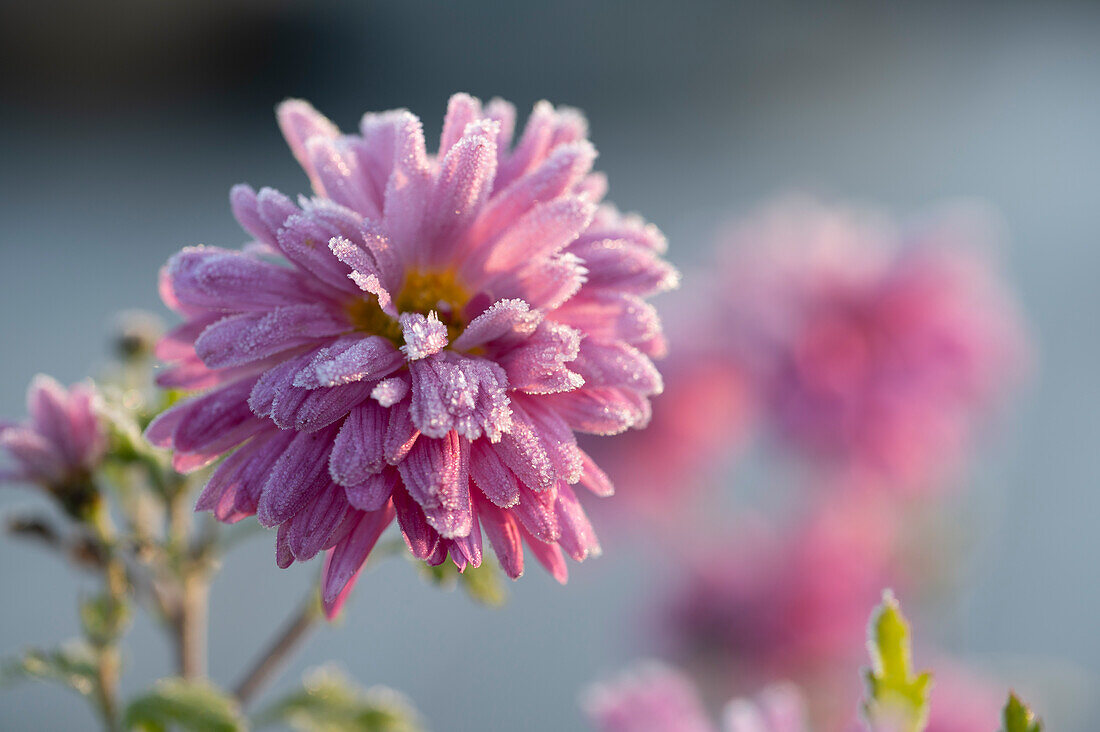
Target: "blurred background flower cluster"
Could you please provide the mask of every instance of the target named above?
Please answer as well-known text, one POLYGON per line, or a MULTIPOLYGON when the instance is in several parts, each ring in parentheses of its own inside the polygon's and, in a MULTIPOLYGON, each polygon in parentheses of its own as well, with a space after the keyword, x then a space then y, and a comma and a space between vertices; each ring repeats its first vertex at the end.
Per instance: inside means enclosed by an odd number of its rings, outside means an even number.
MULTIPOLYGON (((364 685, 384 683, 408 695, 435 729, 583 729, 589 684, 653 658, 679 669, 712 711, 734 697, 783 694, 795 684, 819 730, 849 729, 858 703, 867 614, 887 585, 895 590, 917 628, 917 665, 936 672, 932 731, 992 729, 1007 684, 1025 690, 1055 730, 1093 730, 1100 642, 1089 626, 1100 608, 1094 573, 1100 395, 1094 384, 1100 354, 1089 324, 1099 310, 1094 192, 1100 189, 1100 10, 1082 3, 811 7, 750 3, 565 2, 518 8, 503 0, 459 5, 225 2, 212 7, 119 0, 105 6, 20 4, 2 10, 0 55, 11 72, 0 77, 0 415, 23 416, 25 386, 42 370, 69 384, 105 370, 113 313, 136 307, 159 311, 154 272, 181 245, 244 242, 224 202, 230 186, 242 180, 295 192, 308 187, 278 135, 271 110, 285 96, 305 96, 348 129, 363 111, 402 106, 435 121, 452 91, 510 98, 523 111, 541 97, 584 109, 617 205, 654 221, 670 240, 669 257, 683 272, 681 289, 658 300, 669 339, 664 386, 648 430, 586 444, 618 485, 617 495, 591 508, 605 556, 575 569, 565 589, 535 571, 513 587, 503 612, 440 593, 402 566, 383 564, 359 587, 337 627, 318 635, 277 688, 286 692, 303 670, 333 658, 364 685)), ((210 675, 231 678, 315 579, 311 568, 276 569, 268 541, 244 542, 212 588, 210 675)), ((76 633, 70 588, 92 584, 29 544, 4 541, 0 571, 8 590, 0 610, 0 656, 76 633)), ((35 441, 59 410, 78 420, 84 393, 39 380, 30 406, 31 428, 7 426, 4 439, 29 459, 2 467, 39 472, 38 483, 76 487, 105 437, 77 429, 65 460, 36 460, 35 441)), ((90 719, 80 703, 43 686, 0 695, 5 729, 82 728, 90 719)), ((150 617, 135 615, 124 686, 168 674, 173 662, 150 617)), ((5 517, 39 504, 34 494, 5 490, 0 497, 5 517)), ((141 347, 140 320, 128 336, 115 345, 141 347)))

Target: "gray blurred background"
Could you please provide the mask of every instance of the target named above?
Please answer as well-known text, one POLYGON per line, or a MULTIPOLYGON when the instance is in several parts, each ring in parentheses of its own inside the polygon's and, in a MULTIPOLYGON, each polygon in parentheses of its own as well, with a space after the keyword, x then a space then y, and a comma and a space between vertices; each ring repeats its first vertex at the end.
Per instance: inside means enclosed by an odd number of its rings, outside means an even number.
MULTIPOLYGON (((1088 707, 1100 668, 1098 554, 1100 397, 1098 197, 1100 193, 1100 7, 1082 3, 925 4, 908 8, 832 4, 627 1, 339 3, 246 0, 82 3, 6 3, 0 14, 0 415, 21 417, 25 384, 39 370, 73 382, 103 365, 111 315, 122 308, 159 308, 155 271, 180 246, 198 242, 235 247, 246 239, 230 216, 226 192, 239 180, 298 193, 308 186, 276 132, 272 107, 285 96, 306 96, 344 128, 353 128, 362 112, 407 105, 436 132, 450 92, 504 96, 526 111, 539 97, 584 108, 617 204, 643 212, 669 235, 672 259, 685 267, 704 260, 716 226, 771 194, 794 188, 880 204, 902 215, 916 214, 948 198, 980 198, 1000 210, 1009 236, 1002 258, 1030 321, 1039 352, 1038 377, 986 442, 975 468, 964 530, 977 552, 965 567, 969 591, 934 608, 925 633, 1001 675, 1005 682, 1041 690, 1053 730, 1100 729, 1100 717, 1088 707)), ((320 632, 280 683, 286 688, 301 670, 334 657, 363 684, 386 683, 410 695, 436 730, 555 730, 583 728, 575 700, 582 685, 649 651, 632 631, 657 580, 646 564, 660 551, 644 538, 605 532, 603 558, 572 568, 567 590, 535 570, 514 586, 507 609, 493 612, 425 585, 405 562, 391 561, 362 580, 340 626, 320 632)), ((211 674, 229 683, 312 582, 318 566, 275 568, 272 536, 254 539, 228 563, 213 592, 211 674)), ((39 549, 5 540, 0 546, 0 656, 77 634, 72 574, 39 549)), ((44 685, 0 692, 0 729, 88 729, 95 723, 78 698, 44 685)), ((139 617, 129 650, 124 690, 133 692, 169 670, 170 653, 150 622, 139 617)), ((43 503, 30 492, 3 490, 2 510, 43 503)))

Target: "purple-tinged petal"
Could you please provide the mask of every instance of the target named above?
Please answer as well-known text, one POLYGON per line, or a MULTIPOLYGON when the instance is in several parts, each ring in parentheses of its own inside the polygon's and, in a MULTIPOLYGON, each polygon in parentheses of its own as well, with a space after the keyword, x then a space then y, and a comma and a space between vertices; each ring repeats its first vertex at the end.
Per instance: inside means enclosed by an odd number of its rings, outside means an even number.
POLYGON ((498 457, 525 485, 534 490, 541 491, 551 488, 558 479, 551 460, 538 436, 527 422, 515 421, 510 432, 503 436, 500 442, 491 446, 498 457))
POLYGON ((581 332, 570 326, 548 321, 540 324, 534 335, 516 347, 500 355, 497 360, 504 368, 510 388, 532 394, 549 394, 575 390, 584 384, 586 380, 566 366, 578 356, 582 336, 581 332))
POLYGON ((52 483, 65 479, 67 461, 53 444, 42 435, 27 427, 11 427, 0 432, 0 447, 7 451, 19 464, 22 474, 33 480, 52 483))
POLYGON ((453 430, 442 439, 422 439, 417 441, 408 455, 398 466, 403 483, 410 494, 424 510, 428 522, 444 537, 466 536, 471 529, 472 519, 469 486, 469 442, 459 437, 453 430))
POLYGON ((583 260, 588 271, 587 287, 629 293, 640 296, 647 296, 675 289, 680 281, 679 272, 654 251, 628 241, 609 239, 570 245, 569 251, 583 260))
POLYGON ((580 478, 583 468, 583 462, 572 430, 564 419, 538 399, 518 398, 513 403, 516 419, 527 421, 542 443, 559 479, 570 484, 577 482, 580 478))
POLYGON ((568 246, 589 223, 596 207, 584 199, 572 197, 563 197, 558 199, 537 204, 519 219, 498 238, 483 255, 473 257, 470 264, 463 266, 464 271, 474 275, 473 266, 478 265, 488 274, 513 271, 522 265, 552 256, 568 246))
POLYGON ((350 327, 345 319, 336 317, 325 306, 314 304, 302 304, 277 308, 267 313, 245 313, 229 316, 208 327, 195 342, 196 351, 209 368, 225 368, 257 361, 283 351, 347 331, 350 327))
POLYGON ((330 484, 327 468, 328 456, 337 431, 333 427, 314 433, 298 433, 272 468, 271 472, 262 489, 257 509, 257 519, 262 526, 271 527, 285 522, 300 511, 330 484))
POLYGON ((661 254, 667 251, 667 240, 659 229, 635 214, 622 214, 613 206, 606 204, 599 207, 591 225, 577 240, 577 246, 586 242, 613 239, 626 240, 661 254))
POLYGON ((359 288, 350 280, 351 268, 331 250, 333 241, 347 241, 346 237, 357 237, 361 224, 348 211, 342 220, 330 216, 321 216, 317 210, 306 213, 296 213, 287 218, 277 231, 277 246, 284 256, 301 269, 309 273, 321 283, 342 293, 356 293, 359 288))
POLYGON ((466 93, 456 93, 449 98, 440 140, 439 155, 440 159, 446 155, 451 149, 463 136, 468 125, 477 121, 483 117, 480 100, 466 93))
POLYGON ((650 416, 649 401, 631 390, 608 387, 585 387, 573 392, 544 396, 547 406, 556 411, 575 431, 599 435, 613 435, 647 423, 650 416))
POLYGON ((472 478, 485 497, 501 508, 510 508, 518 502, 520 497, 520 485, 518 479, 500 458, 494 448, 483 440, 472 442, 471 449, 470 472, 472 478))
POLYGON ((518 299, 505 299, 498 301, 471 321, 452 346, 457 350, 464 351, 499 339, 520 340, 531 335, 542 320, 542 313, 532 310, 526 302, 518 299))
POLYGON ((296 374, 309 363, 314 353, 304 353, 276 365, 264 372, 257 380, 248 398, 248 404, 253 413, 260 417, 272 417, 276 401, 290 393, 299 394, 303 400, 307 390, 292 385, 296 374))
POLYGON ((395 120, 394 160, 393 168, 386 186, 383 222, 385 228, 395 242, 411 255, 412 261, 417 261, 419 238, 424 212, 432 186, 432 177, 420 120, 408 112, 402 112, 395 120))
POLYGON ((309 156, 306 143, 312 138, 335 138, 339 136, 339 130, 335 125, 304 100, 288 99, 277 106, 277 120, 282 133, 295 157, 309 176, 316 190, 321 190, 309 156))
POLYGON ((591 167, 596 155, 594 147, 586 141, 560 147, 552 154, 543 165, 511 184, 507 189, 495 194, 485 207, 472 227, 469 236, 471 241, 491 241, 501 234, 513 223, 540 202, 553 200, 570 192, 571 188, 582 179, 591 167))
POLYGON ((411 389, 410 380, 403 376, 396 376, 381 380, 374 387, 371 393, 371 398, 378 402, 382 407, 391 407, 404 399, 411 389))
POLYGON ((587 270, 580 259, 568 252, 535 260, 522 265, 519 269, 498 274, 483 286, 497 297, 517 297, 546 312, 554 310, 578 293, 586 280, 587 270))
POLYGON ((350 336, 339 340, 317 352, 309 364, 295 375, 293 385, 309 389, 339 386, 361 381, 379 379, 397 369, 403 362, 401 355, 386 338, 378 336, 350 336))
POLYGON ((278 307, 306 303, 311 300, 310 293, 304 289, 302 279, 294 270, 241 253, 210 247, 185 247, 170 259, 167 269, 177 301, 188 307, 234 312, 249 311, 267 311, 278 307))
POLYGON ((411 418, 421 432, 429 437, 440 438, 453 429, 467 439, 474 440, 483 435, 495 442, 511 428, 511 411, 506 391, 508 384, 504 370, 487 359, 463 356, 448 351, 426 359, 409 363, 412 382, 411 418))
POLYGON ((368 217, 377 218, 381 215, 371 191, 371 184, 364 171, 360 170, 360 159, 351 139, 342 137, 313 136, 305 142, 305 153, 309 162, 309 169, 313 171, 311 178, 317 194, 368 217))
POLYGON ((413 423, 407 402, 403 402, 388 410, 389 418, 383 444, 386 461, 392 465, 396 465, 404 459, 415 444, 421 433, 413 423))
POLYGON ((494 97, 484 108, 484 117, 498 123, 499 131, 496 141, 497 147, 503 156, 510 148, 515 126, 516 111, 514 105, 498 97, 494 97))
POLYGON ((266 422, 255 417, 248 408, 247 397, 254 385, 254 379, 244 379, 206 394, 183 405, 184 412, 172 436, 172 447, 177 451, 172 462, 181 473, 196 469, 212 462, 228 449, 238 444, 264 428, 266 422))
POLYGON ((586 384, 590 386, 606 386, 628 388, 645 395, 660 394, 663 390, 663 381, 659 372, 650 359, 635 348, 624 343, 600 343, 590 340, 586 340, 581 343, 577 357, 571 364, 571 368, 583 377, 586 384))
POLYGON ((351 271, 347 276, 360 290, 375 295, 382 310, 392 317, 397 317, 397 312, 393 305, 390 292, 384 285, 379 264, 370 251, 359 246, 347 239, 341 237, 332 239, 328 244, 333 255, 349 267, 351 271))
POLYGON ((345 487, 345 493, 350 504, 357 509, 369 511, 379 510, 388 502, 398 481, 398 474, 396 470, 390 468, 375 474, 370 475, 361 482, 355 485, 345 487))
MULTIPOLYGON (((356 406, 368 399, 372 386, 366 383, 359 382, 341 386, 309 390, 294 412, 293 421, 291 425, 294 429, 306 432, 312 432, 335 423, 344 417, 356 406)), ((281 427, 288 428, 282 418, 280 403, 277 399, 272 419, 281 427)))
POLYGON ((481 566, 483 553, 482 534, 476 509, 471 512, 472 518, 472 527, 467 536, 454 537, 450 541, 450 554, 461 572, 465 570, 465 563, 476 568, 481 566), (461 556, 456 558, 456 551, 461 556), (460 564, 460 558, 465 561, 460 564))
POLYGON ((331 619, 337 615, 368 557, 381 535, 395 517, 392 505, 387 505, 380 510, 362 513, 358 516, 346 535, 336 546, 326 560, 322 582, 322 603, 327 617, 331 619))
POLYGON ((403 333, 405 344, 399 348, 410 361, 422 359, 437 353, 448 345, 447 329, 433 310, 427 317, 419 313, 412 312, 402 313, 399 320, 403 333))
POLYGON ((427 561, 435 555, 441 542, 441 538, 436 530, 429 525, 420 506, 401 485, 394 489, 392 499, 402 534, 411 553, 418 559, 427 561))
POLYGON ((293 432, 272 429, 265 433, 259 433, 227 458, 214 472, 203 491, 196 505, 196 510, 211 510, 219 521, 231 523, 241 518, 255 514, 262 488, 268 477, 271 469, 295 436, 293 432))
POLYGON ((602 551, 594 530, 584 510, 570 486, 560 482, 557 487, 557 500, 554 511, 562 531, 558 541, 562 548, 576 561, 583 561, 589 556, 599 556, 602 551))
POLYGON ((505 573, 514 580, 522 575, 524 570, 524 556, 521 530, 509 511, 499 508, 488 501, 478 501, 478 514, 481 525, 505 573))
POLYGON ((522 524, 519 528, 524 537, 527 546, 536 559, 547 571, 551 576, 561 584, 566 584, 568 580, 568 568, 560 547, 555 543, 545 543, 529 533, 522 524))
POLYGON ((328 545, 331 538, 340 526, 350 507, 342 488, 330 482, 306 506, 287 521, 287 543, 296 560, 304 561, 310 559, 328 545))
POLYGON ((598 497, 608 497, 614 494, 615 490, 612 482, 605 472, 597 465, 587 453, 581 450, 582 468, 582 474, 578 483, 598 497))
POLYGON ((249 185, 239 184, 231 188, 230 199, 231 207, 235 218, 242 227, 259 241, 271 247, 278 248, 278 230, 289 217, 299 211, 286 197, 270 188, 262 188, 258 195, 249 185))
POLYGON ((534 107, 515 150, 502 162, 495 185, 498 190, 503 190, 512 182, 536 166, 544 159, 549 149, 554 134, 555 110, 549 102, 539 101, 534 107))
POLYGON ((388 417, 385 409, 367 400, 352 409, 337 435, 329 461, 329 472, 334 481, 347 487, 360 484, 373 474, 379 473, 385 467, 384 438, 388 417))
POLYGON ((429 261, 447 261, 455 256, 455 243, 481 210, 489 196, 497 161, 495 138, 498 131, 496 123, 485 120, 469 125, 461 139, 443 157, 427 211, 425 222, 425 237, 431 242, 428 254, 429 261))
POLYGON ((660 332, 660 322, 654 307, 638 297, 629 294, 603 291, 581 292, 558 308, 552 315, 555 320, 571 325, 586 333, 589 337, 602 342, 621 341, 634 345, 652 338, 660 332))
POLYGON ((561 537, 561 528, 554 509, 557 496, 557 485, 537 493, 524 486, 520 487, 520 501, 510 509, 511 515, 517 519, 525 530, 542 542, 555 542, 561 537))

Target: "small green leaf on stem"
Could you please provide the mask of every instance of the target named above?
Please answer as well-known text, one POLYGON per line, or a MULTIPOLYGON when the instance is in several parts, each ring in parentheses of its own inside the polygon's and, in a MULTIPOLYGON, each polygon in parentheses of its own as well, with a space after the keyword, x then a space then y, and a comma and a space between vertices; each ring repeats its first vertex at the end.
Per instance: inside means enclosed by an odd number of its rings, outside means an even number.
POLYGON ((419 732, 422 728, 416 712, 406 698, 394 690, 384 687, 362 688, 333 667, 312 670, 306 676, 301 689, 278 701, 259 716, 257 727, 281 723, 301 732, 419 732))
POLYGON ((81 623, 86 637, 93 647, 102 648, 114 643, 121 635, 130 619, 130 610, 125 601, 105 593, 82 601, 79 608, 81 623))
POLYGON ((492 563, 484 563, 478 567, 469 566, 461 573, 453 563, 447 562, 437 566, 429 565, 414 559, 424 579, 441 588, 450 589, 460 584, 472 600, 488 607, 501 607, 507 599, 507 593, 498 571, 492 563))
POLYGON ((170 729, 191 732, 241 732, 247 729, 247 725, 234 698, 205 681, 188 681, 177 677, 159 680, 152 690, 132 701, 124 713, 124 729, 145 732, 165 732, 170 729))
POLYGON ((1031 710, 1014 693, 1010 693, 1008 700, 1003 711, 1003 732, 1042 732, 1043 728, 1041 720, 1036 719, 1031 710))
POLYGON ((868 648, 872 663, 871 668, 865 670, 867 697, 863 705, 865 719, 873 730, 890 730, 894 732, 921 732, 927 724, 932 677, 930 673, 915 674, 913 670, 909 626, 893 593, 888 590, 883 593, 883 600, 873 614, 868 627, 868 648))
POLYGON ((96 659, 92 649, 80 641, 73 641, 56 650, 46 651, 37 649, 28 651, 19 659, 6 663, 0 670, 0 686, 30 679, 55 682, 74 690, 85 696, 91 696, 96 690, 98 671, 96 659))

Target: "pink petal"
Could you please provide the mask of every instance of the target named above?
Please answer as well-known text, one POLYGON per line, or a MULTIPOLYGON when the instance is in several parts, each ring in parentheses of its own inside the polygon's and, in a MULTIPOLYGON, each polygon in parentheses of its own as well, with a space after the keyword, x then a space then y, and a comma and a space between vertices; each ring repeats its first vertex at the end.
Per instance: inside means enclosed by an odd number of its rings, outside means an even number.
POLYGON ((327 618, 332 619, 339 611, 378 539, 394 518, 394 511, 392 505, 387 505, 382 510, 362 513, 346 535, 335 547, 327 559, 323 574, 322 587, 322 601, 327 618))
POLYGON ((300 511, 331 483, 326 469, 328 456, 336 431, 333 427, 314 433, 298 433, 272 468, 271 472, 263 488, 257 508, 257 519, 262 526, 271 527, 285 522, 300 511))
POLYGON ((373 474, 379 473, 386 464, 383 444, 388 417, 385 409, 371 402, 364 402, 351 410, 337 435, 329 461, 329 472, 334 481, 347 487, 360 484, 373 474))
POLYGON ((246 364, 286 350, 347 331, 350 327, 344 319, 335 317, 326 307, 315 304, 303 304, 275 308, 268 313, 245 313, 229 316, 208 327, 195 342, 195 350, 209 368, 222 368, 246 364))

